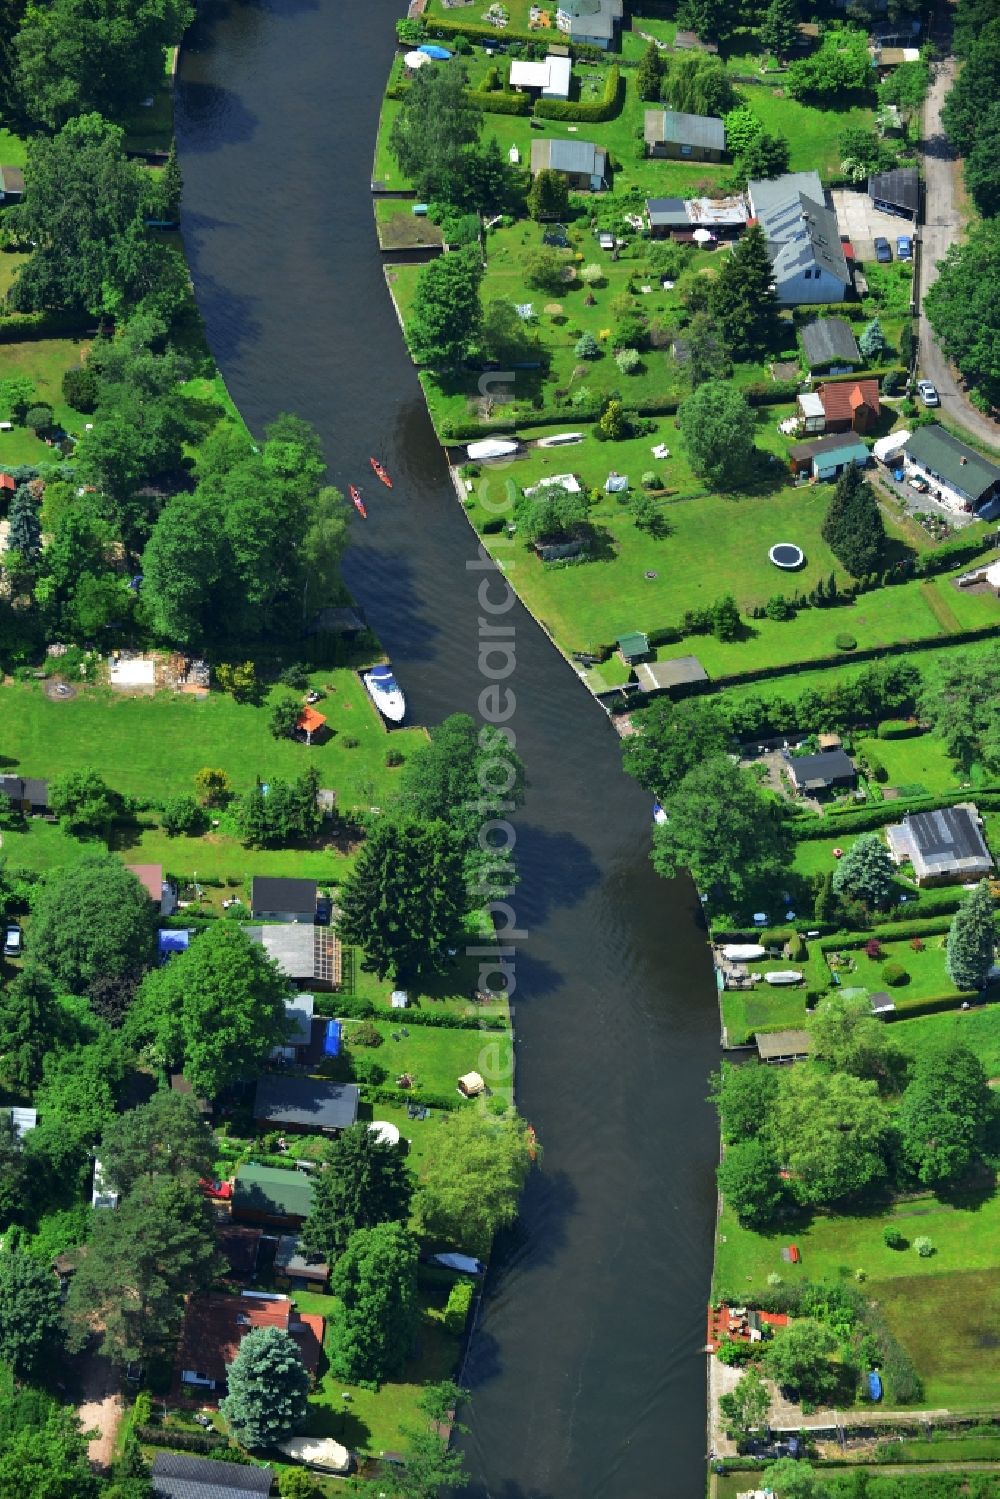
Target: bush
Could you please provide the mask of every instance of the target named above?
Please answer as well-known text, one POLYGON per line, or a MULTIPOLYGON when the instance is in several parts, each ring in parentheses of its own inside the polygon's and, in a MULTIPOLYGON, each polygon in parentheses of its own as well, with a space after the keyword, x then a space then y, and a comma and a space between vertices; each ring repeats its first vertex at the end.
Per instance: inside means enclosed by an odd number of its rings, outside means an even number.
POLYGON ((284 685, 296 691, 305 691, 309 686, 310 666, 302 662, 294 662, 283 668, 278 677, 278 681, 284 685))
POLYGON ((660 476, 655 471, 646 471, 642 473, 640 482, 643 489, 657 490, 662 487, 660 476))
POLYGON ((349 1039, 351 1046, 358 1046, 376 1048, 384 1045, 384 1038, 371 1019, 367 1018, 362 1020, 359 1024, 352 1028, 349 1039))
POLYGON ((52 408, 46 404, 38 403, 27 410, 24 420, 24 426, 37 434, 49 431, 54 423, 54 414, 52 408))
POLYGON ((460 1280, 452 1286, 444 1312, 444 1325, 446 1330, 454 1336, 461 1336, 466 1326, 473 1299, 473 1283, 468 1280, 460 1280))
POLYGON ((917 731, 917 726, 910 721, 897 719, 887 719, 880 722, 877 729, 877 737, 881 740, 891 740, 913 736, 917 731))
POLYGON ((914 1248, 920 1257, 931 1257, 935 1251, 932 1240, 926 1236, 918 1236, 914 1241, 914 1248))
POLYGON ((898 987, 908 982, 910 976, 903 965, 895 961, 888 961, 883 967, 881 971, 883 982, 892 987, 898 987))
POLYGON ((364 1053, 360 1054, 352 1053, 351 1058, 351 1070, 354 1080, 360 1084, 377 1086, 385 1082, 387 1075, 387 1069, 372 1057, 364 1053))
POLYGON ((918 935, 910 939, 910 946, 913 951, 917 953, 922 952, 925 948, 925 943, 918 935))
POLYGON ((857 647, 857 642, 854 636, 846 632, 836 634, 834 643, 837 649, 845 652, 854 651, 857 647))
POLYGON ((903 1250, 907 1245, 907 1241, 901 1231, 892 1224, 887 1224, 883 1230, 883 1241, 886 1247, 895 1250, 903 1250))
POLYGON ((77 411, 83 414, 92 414, 98 404, 99 386, 96 374, 85 365, 77 365, 68 369, 62 377, 61 388, 64 400, 77 411))
POLYGON ((340 743, 343 748, 353 749, 359 747, 360 741, 356 736, 350 735, 346 735, 341 737, 340 743))
POLYGON ((465 96, 469 103, 483 112, 517 116, 528 116, 531 112, 531 98, 525 94, 509 94, 501 92, 486 92, 468 91, 465 96))
POLYGON ((875 961, 879 960, 883 955, 883 950, 881 942, 876 938, 871 938, 864 943, 864 950, 866 955, 870 960, 875 961))
POLYGON ((641 360, 638 349, 627 347, 620 350, 615 356, 615 361, 620 372, 626 375, 637 373, 641 366, 641 360))
POLYGON ((385 757, 385 765, 389 768, 395 768, 401 766, 405 760, 404 754, 399 749, 393 748, 387 751, 385 757))
POLYGON ((197 836, 207 828, 208 820, 205 811, 192 795, 181 795, 164 804, 161 820, 165 832, 171 837, 180 835, 197 836))

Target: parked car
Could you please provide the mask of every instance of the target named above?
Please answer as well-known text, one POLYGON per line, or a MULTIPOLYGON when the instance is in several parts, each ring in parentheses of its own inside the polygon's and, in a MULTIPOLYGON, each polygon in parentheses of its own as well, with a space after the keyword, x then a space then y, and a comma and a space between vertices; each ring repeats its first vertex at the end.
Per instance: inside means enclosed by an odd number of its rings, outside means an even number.
POLYGON ((15 923, 6 927, 4 935, 3 954, 8 957, 20 957, 23 946, 23 936, 21 927, 15 923))
POLYGON ((929 485, 926 480, 919 478, 911 478, 908 482, 909 486, 913 488, 918 492, 923 494, 929 492, 929 485))
POLYGON ((901 261, 909 261, 913 259, 912 250, 912 238, 909 236, 897 236, 896 245, 896 251, 897 259, 901 261))
POLYGON ((326 926, 330 925, 332 914, 332 901, 330 896, 317 895, 314 924, 326 926))
POLYGON ((918 397, 926 407, 940 407, 940 397, 933 383, 927 380, 922 380, 917 383, 916 389, 918 397))
POLYGON ((888 240, 884 237, 875 237, 874 242, 875 257, 877 262, 881 264, 890 263, 892 260, 892 251, 888 240))

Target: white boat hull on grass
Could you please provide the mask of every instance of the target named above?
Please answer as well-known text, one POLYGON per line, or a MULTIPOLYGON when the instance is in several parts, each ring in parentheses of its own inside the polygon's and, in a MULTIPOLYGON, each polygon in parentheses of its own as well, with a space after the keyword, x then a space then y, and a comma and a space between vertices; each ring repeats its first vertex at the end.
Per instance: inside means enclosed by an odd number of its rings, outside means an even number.
POLYGON ((796 984, 802 981, 803 974, 797 970, 769 971, 764 976, 766 982, 770 985, 785 985, 796 984))
POLYGON ((389 666, 380 666, 362 674, 362 681, 377 709, 387 721, 398 723, 402 721, 406 712, 405 698, 396 681, 389 666))

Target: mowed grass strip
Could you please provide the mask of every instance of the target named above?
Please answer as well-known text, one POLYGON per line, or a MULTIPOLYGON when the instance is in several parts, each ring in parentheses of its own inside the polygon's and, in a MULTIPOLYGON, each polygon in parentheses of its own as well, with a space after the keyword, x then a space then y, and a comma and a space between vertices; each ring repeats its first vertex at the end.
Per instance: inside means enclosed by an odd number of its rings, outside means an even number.
MULTIPOLYGON (((1000 1399, 1000 1277, 995 1270, 953 1270, 948 1274, 933 1273, 936 1256, 925 1262, 932 1267, 931 1274, 872 1281, 868 1289, 897 1339, 909 1353, 924 1383, 923 1404, 930 1408, 981 1409, 995 1406, 1000 1399)), ((898 1257, 912 1258, 907 1251, 898 1251, 898 1257)), ((913 1234, 925 1232, 921 1223, 913 1234)))

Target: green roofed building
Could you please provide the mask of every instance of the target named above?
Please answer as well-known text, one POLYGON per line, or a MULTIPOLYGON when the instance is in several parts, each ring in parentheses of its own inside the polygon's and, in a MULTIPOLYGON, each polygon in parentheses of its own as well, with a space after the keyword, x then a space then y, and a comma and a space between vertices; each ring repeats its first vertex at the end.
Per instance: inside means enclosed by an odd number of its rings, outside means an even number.
POLYGON ((936 423, 916 428, 904 447, 907 476, 926 480, 930 486, 932 494, 944 504, 957 511, 986 511, 986 518, 993 518, 998 512, 997 502, 1000 498, 1000 468, 936 423))
POLYGON ((232 1215, 235 1220, 252 1223, 300 1226, 311 1210, 313 1193, 310 1177, 298 1171, 250 1164, 240 1167, 235 1177, 232 1200, 232 1215))
POLYGON ((632 632, 620 637, 617 642, 618 654, 627 666, 646 657, 650 649, 647 636, 641 632, 632 632))

